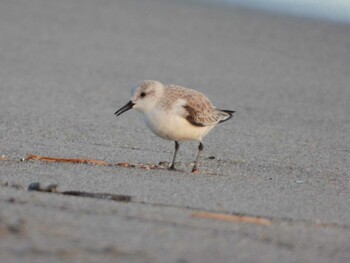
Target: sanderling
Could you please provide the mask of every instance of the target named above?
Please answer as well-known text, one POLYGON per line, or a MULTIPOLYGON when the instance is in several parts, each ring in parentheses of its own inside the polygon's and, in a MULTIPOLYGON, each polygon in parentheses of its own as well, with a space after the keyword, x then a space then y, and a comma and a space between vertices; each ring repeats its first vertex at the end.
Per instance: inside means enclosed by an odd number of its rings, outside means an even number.
POLYGON ((142 113, 147 126, 158 136, 164 139, 175 141, 175 149, 172 161, 169 170, 175 170, 174 164, 179 147, 179 142, 192 140, 199 141, 198 151, 192 172, 197 172, 197 165, 201 151, 204 149, 202 140, 204 136, 218 124, 228 120, 232 117, 234 111, 228 110, 223 110, 215 108, 208 98, 200 92, 190 89, 175 85, 164 85, 158 81, 150 80, 146 80, 141 82, 131 90, 131 100, 125 105, 114 113, 118 116, 132 108, 137 110, 142 113))

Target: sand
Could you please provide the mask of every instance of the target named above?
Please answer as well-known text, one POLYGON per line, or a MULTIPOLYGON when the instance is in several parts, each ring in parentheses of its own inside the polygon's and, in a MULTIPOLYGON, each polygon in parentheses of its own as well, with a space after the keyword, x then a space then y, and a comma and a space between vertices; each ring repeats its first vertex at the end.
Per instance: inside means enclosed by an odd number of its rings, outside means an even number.
POLYGON ((325 22, 267 14, 240 9, 178 1, 145 0, 113 1, 81 0, 73 1, 16 0, 0 2, 0 106, 0 184, 0 259, 5 262, 279 262, 341 262, 350 261, 350 186, 349 181, 350 123, 349 52, 350 26, 325 22), (154 79, 195 89, 205 93, 217 107, 236 111, 234 118, 218 127, 206 137, 200 175, 189 172, 197 150, 197 143, 183 143, 178 154, 179 166, 184 172, 116 166, 32 161, 20 161, 29 154, 63 158, 85 158, 113 163, 124 163, 154 165, 172 160, 173 142, 160 139, 147 130, 137 112, 130 111, 117 118, 113 113, 128 101, 132 85, 143 79, 154 79), (106 199, 26 191, 31 182, 40 182, 43 187, 56 183, 59 192, 78 191, 132 196, 131 202, 119 202, 106 199), (260 224, 261 219, 271 223, 260 224))

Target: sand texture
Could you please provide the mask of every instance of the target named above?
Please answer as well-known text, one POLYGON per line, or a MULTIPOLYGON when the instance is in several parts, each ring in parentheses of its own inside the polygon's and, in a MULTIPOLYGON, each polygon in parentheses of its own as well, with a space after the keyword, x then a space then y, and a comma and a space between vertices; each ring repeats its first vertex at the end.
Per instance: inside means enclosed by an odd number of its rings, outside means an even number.
POLYGON ((182 1, 138 0, 121 1, 103 0, 50 1, 42 0, 7 0, 0 3, 0 262, 244 262, 311 262, 315 263, 350 262, 350 26, 267 14, 233 8, 182 1), (221 124, 204 139, 205 148, 198 175, 189 172, 197 151, 197 143, 183 143, 177 157, 179 173, 163 169, 171 160, 174 144, 156 137, 146 127, 136 111, 129 111, 118 117, 113 113, 129 100, 131 86, 144 79, 153 79, 198 90, 206 94, 217 107, 237 111, 231 121, 221 124), (54 163, 51 158, 62 158, 54 163), (76 161, 66 162, 70 157, 76 161))

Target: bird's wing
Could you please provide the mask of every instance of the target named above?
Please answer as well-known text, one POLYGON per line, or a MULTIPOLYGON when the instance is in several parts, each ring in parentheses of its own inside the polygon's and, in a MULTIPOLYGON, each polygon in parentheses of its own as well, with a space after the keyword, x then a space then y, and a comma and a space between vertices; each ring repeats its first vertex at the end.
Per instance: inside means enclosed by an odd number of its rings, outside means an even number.
POLYGON ((185 98, 186 103, 182 106, 185 110, 185 118, 192 124, 200 127, 216 125, 220 121, 220 117, 217 113, 215 108, 209 100, 209 99, 202 94, 198 92, 193 96, 189 96, 185 98))
POLYGON ((193 125, 200 127, 210 126, 215 125, 220 121, 221 116, 207 97, 201 93, 197 91, 179 86, 175 85, 168 85, 167 93, 166 95, 169 101, 172 101, 175 105, 174 109, 176 110, 177 114, 184 118, 193 125))

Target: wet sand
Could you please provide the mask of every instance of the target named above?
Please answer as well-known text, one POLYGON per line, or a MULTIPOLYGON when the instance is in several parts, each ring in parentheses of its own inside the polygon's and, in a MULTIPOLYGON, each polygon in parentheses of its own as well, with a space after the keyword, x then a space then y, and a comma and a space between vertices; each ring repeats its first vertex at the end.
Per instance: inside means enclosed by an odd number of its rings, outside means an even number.
POLYGON ((319 21, 273 15, 233 8, 175 1, 146 0, 142 1, 17 1, 0 2, 0 102, 1 108, 0 131, 0 231, 0 254, 3 262, 111 262, 257 262, 320 262, 347 262, 350 258, 350 186, 349 182, 350 122, 349 56, 350 26, 319 21), (236 110, 234 118, 218 127, 206 137, 200 175, 189 172, 197 150, 197 143, 183 143, 178 154, 178 166, 185 172, 174 172, 146 167, 170 161, 173 153, 173 142, 162 140, 148 131, 137 113, 130 111, 117 118, 112 114, 129 99, 131 86, 143 79, 153 79, 185 86, 205 93, 217 107, 236 110), (39 182, 44 187, 57 183, 57 192, 69 191, 129 196, 128 202, 108 199, 46 192, 26 191, 32 182, 39 182), (127 165, 100 165, 72 163, 52 163, 36 160, 20 161, 30 154, 50 157, 100 160, 111 164, 122 163, 127 165), (131 168, 126 164, 144 164, 131 168))

